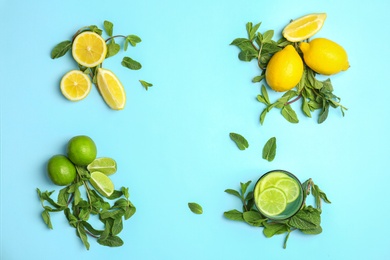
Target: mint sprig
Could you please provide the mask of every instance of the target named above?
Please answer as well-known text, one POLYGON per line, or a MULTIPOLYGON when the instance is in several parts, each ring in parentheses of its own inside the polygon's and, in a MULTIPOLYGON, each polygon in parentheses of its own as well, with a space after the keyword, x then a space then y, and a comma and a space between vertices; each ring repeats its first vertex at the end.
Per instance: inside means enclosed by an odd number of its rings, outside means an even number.
MULTIPOLYGON (((289 123, 298 123, 299 119, 291 104, 301 99, 301 109, 304 115, 308 117, 312 117, 312 112, 319 110, 317 122, 322 123, 327 119, 330 107, 335 108, 340 108, 343 117, 347 108, 340 104, 341 99, 333 93, 333 87, 329 78, 323 81, 318 80, 314 71, 304 64, 304 73, 301 80, 295 88, 288 91, 275 101, 271 102, 268 96, 267 89, 263 83, 261 87, 261 93, 257 96, 257 100, 266 106, 260 115, 260 123, 263 124, 266 116, 273 108, 280 109, 282 115, 289 123)), ((240 50, 238 57, 241 61, 249 62, 255 59, 262 73, 252 79, 252 83, 259 83, 264 80, 268 62, 275 53, 281 50, 288 45, 293 45, 302 57, 302 53, 296 43, 290 42, 283 37, 276 41, 272 40, 274 34, 274 30, 269 30, 263 33, 258 32, 261 23, 255 24, 249 22, 246 24, 247 38, 237 38, 232 41, 231 45, 237 46, 240 50)))
POLYGON ((77 174, 75 181, 69 185, 61 189, 58 193, 57 200, 50 198, 55 191, 42 191, 37 188, 37 191, 43 210, 41 215, 44 222, 50 229, 53 229, 50 214, 57 212, 63 212, 70 226, 76 229, 76 234, 81 240, 87 250, 91 247, 88 241, 88 236, 96 239, 98 243, 105 246, 114 247, 122 246, 124 242, 118 235, 123 230, 123 221, 131 218, 136 211, 136 209, 129 199, 129 192, 128 188, 123 187, 119 190, 115 190, 110 197, 104 198, 89 185, 90 173, 87 168, 76 166, 77 174), (103 229, 95 229, 88 221, 91 216, 96 216, 97 219, 101 221, 103 225, 103 229), (82 196, 81 188, 83 188, 85 196, 82 196), (111 203, 105 200, 111 200, 111 203))
POLYGON ((244 183, 240 183, 240 190, 226 189, 225 192, 239 198, 243 205, 242 211, 235 209, 224 212, 225 217, 230 220, 244 222, 251 226, 258 227, 262 227, 264 236, 268 238, 275 236, 273 235, 285 234, 283 248, 287 248, 287 242, 290 236, 290 233, 297 230, 305 234, 312 235, 316 235, 322 232, 321 222, 322 202, 331 203, 324 192, 315 184, 312 179, 309 179, 302 184, 304 191, 304 203, 301 209, 293 216, 285 220, 271 220, 262 215, 257 209, 254 204, 253 190, 248 189, 251 183, 251 181, 244 183), (314 198, 314 206, 306 204, 306 197, 311 194, 314 198))

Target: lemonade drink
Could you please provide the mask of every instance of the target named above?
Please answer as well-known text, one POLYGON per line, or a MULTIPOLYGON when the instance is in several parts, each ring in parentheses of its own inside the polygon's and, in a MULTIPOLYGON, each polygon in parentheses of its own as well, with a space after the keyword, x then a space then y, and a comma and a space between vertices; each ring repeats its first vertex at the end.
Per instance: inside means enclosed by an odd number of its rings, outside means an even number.
POLYGON ((254 196, 255 204, 261 214, 268 218, 276 220, 280 220, 288 218, 294 215, 301 207, 303 203, 303 190, 300 181, 292 174, 283 170, 275 170, 267 173, 260 177, 255 186, 254 191, 254 196))

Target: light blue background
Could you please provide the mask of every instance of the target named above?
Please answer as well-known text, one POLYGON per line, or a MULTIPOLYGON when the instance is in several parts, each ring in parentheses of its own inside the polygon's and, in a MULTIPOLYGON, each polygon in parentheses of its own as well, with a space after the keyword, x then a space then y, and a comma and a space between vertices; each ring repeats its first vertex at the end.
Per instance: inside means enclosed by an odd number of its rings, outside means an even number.
MULTIPOLYGON (((390 259, 390 226, 386 224, 390 209, 388 197, 390 179, 388 166, 390 147, 388 62, 390 55, 388 45, 388 14, 390 7, 389 1, 373 0, 369 2, 349 0, 243 1, 178 0, 112 1, 102 4, 97 1, 36 1, 0 0, 1 52, 0 62, 1 102, 1 260, 41 259, 239 259, 255 257, 259 259, 300 259, 304 256, 319 259, 390 259), (290 20, 312 12, 326 12, 328 17, 323 28, 316 36, 329 38, 341 44, 348 51, 351 68, 347 71, 331 77, 336 93, 348 109, 343 119, 339 110, 331 110, 327 121, 321 125, 299 113, 300 124, 290 124, 275 110, 268 115, 262 127, 258 119, 264 106, 255 100, 261 85, 251 83, 251 79, 260 73, 255 63, 245 63, 238 60, 238 48, 229 45, 234 38, 246 36, 245 23, 263 22, 260 31, 274 29, 278 39, 282 29, 290 20), (64 151, 67 140, 81 133, 94 138, 98 148, 98 156, 107 156, 116 159, 119 171, 112 178, 116 186, 129 186, 132 200, 138 211, 125 225, 121 235, 126 244, 119 248, 102 247, 90 238, 91 249, 87 252, 61 213, 51 215, 55 230, 48 230, 40 216, 42 209, 36 194, 37 186, 42 190, 59 190, 45 176, 45 165, 49 157, 64 151), (323 233, 317 236, 306 236, 293 231, 286 250, 282 249, 284 235, 266 239, 261 229, 225 219, 222 212, 235 208, 240 209, 240 202, 223 191, 228 188, 238 189, 240 182, 254 181, 265 172, 277 168, 285 169, 294 173, 303 181, 311 177, 327 194, 332 204, 324 205, 322 219, 323 233), (70 38, 79 27, 92 24, 102 27, 104 19, 114 22, 114 34, 137 34, 143 39, 141 44, 106 61, 104 66, 114 71, 124 84, 127 92, 127 105, 124 111, 112 111, 105 104, 94 87, 86 100, 75 103, 67 101, 59 92, 59 81, 66 72, 77 67, 69 55, 57 60, 50 59, 50 52, 57 43, 70 38), (277 154, 273 163, 261 159, 262 147, 271 136, 277 137, 277 154), (228 136, 230 132, 240 133, 248 139, 250 146, 245 152, 238 150, 228 136), (130 71, 119 64, 125 54, 139 61, 144 65, 140 71, 130 71), (193 201, 201 204, 205 212, 195 216, 186 205, 193 201), (147 91, 138 83, 139 78, 151 82, 155 85, 147 91)), ((272 100, 279 96, 271 94, 272 100)))

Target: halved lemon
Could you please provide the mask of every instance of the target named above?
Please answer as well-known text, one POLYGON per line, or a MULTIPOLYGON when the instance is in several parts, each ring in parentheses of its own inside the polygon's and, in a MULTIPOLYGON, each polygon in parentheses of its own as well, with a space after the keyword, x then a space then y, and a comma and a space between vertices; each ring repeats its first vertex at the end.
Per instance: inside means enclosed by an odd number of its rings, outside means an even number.
POLYGON ((326 13, 314 13, 299 18, 294 20, 285 27, 282 32, 283 36, 290 42, 297 42, 305 40, 311 37, 319 31, 322 27, 327 16, 326 13))
POLYGON ((262 192, 260 194, 257 201, 257 205, 260 211, 264 214, 268 216, 274 216, 278 215, 283 212, 286 208, 287 204, 287 200, 286 196, 283 191, 277 188, 271 187, 266 189, 262 192))
POLYGON ((97 85, 102 96, 105 101, 109 107, 115 110, 120 110, 124 108, 126 101, 126 96, 125 91, 123 86, 117 77, 112 71, 102 68, 98 68, 97 77, 97 85))
POLYGON ((91 89, 91 82, 90 77, 81 71, 77 70, 72 70, 70 71, 64 75, 60 83, 60 88, 63 95, 68 99, 72 101, 78 101, 84 99, 89 93, 91 89))
POLYGON ((106 197, 109 197, 114 191, 114 185, 113 183, 108 176, 101 172, 96 171, 91 173, 91 177, 89 180, 93 187, 102 195, 106 197))
POLYGON ((81 33, 77 35, 73 42, 72 47, 72 54, 74 59, 81 65, 87 67, 95 67, 103 62, 106 56, 107 52, 107 46, 105 40, 98 34, 90 31, 86 31, 81 33))

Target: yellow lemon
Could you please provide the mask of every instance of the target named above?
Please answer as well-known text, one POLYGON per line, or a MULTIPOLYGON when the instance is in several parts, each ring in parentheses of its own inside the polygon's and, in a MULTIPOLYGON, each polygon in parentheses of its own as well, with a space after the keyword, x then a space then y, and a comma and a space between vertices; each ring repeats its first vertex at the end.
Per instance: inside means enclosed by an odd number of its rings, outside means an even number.
POLYGON ((319 31, 322 27, 327 16, 326 13, 314 13, 299 18, 294 20, 285 27, 282 34, 288 41, 293 42, 297 42, 305 40, 311 37, 319 31))
POLYGON ((300 43, 300 48, 303 54, 304 62, 305 60, 306 65, 316 72, 320 74, 327 75, 332 75, 346 70, 350 67, 347 54, 343 47, 336 43, 330 40, 323 38, 316 38, 309 42, 310 43, 304 42, 300 43))
POLYGON ((99 68, 97 75, 97 84, 100 92, 103 98, 109 107, 115 110, 120 110, 124 108, 126 101, 126 96, 125 91, 123 86, 119 80, 113 72, 107 69, 99 68))
POLYGON ((87 67, 94 67, 102 63, 106 56, 107 52, 107 46, 105 40, 98 34, 90 31, 86 31, 77 35, 73 42, 72 47, 72 54, 74 59, 81 65, 87 67))
POLYGON ((60 83, 60 88, 63 95, 68 99, 72 101, 78 101, 84 99, 89 93, 91 89, 91 81, 88 75, 78 70, 72 70, 70 71, 64 75, 60 83))
POLYGON ((283 92, 291 89, 295 87, 299 82, 303 74, 303 62, 301 58, 295 49, 292 45, 287 45, 284 49, 274 54, 271 58, 266 68, 265 77, 268 84, 272 89, 279 92, 283 92))

